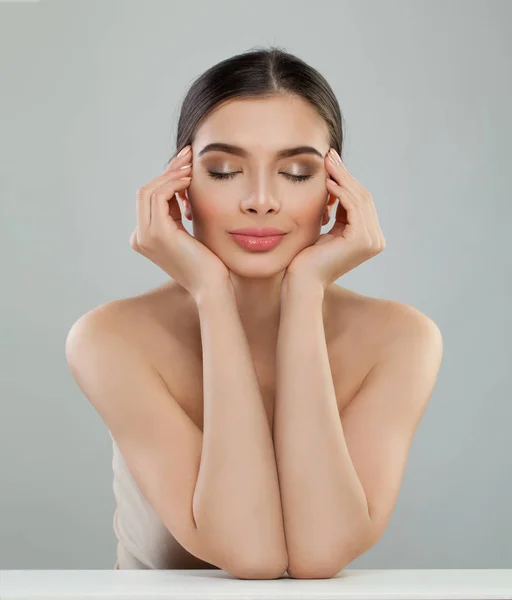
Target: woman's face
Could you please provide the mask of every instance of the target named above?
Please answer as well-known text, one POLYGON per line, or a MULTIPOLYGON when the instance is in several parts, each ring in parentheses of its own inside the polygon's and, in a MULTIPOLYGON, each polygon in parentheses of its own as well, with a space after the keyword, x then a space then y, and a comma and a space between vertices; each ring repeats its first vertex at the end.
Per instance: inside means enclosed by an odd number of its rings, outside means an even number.
POLYGON ((302 99, 289 96, 261 99, 237 99, 226 102, 209 115, 198 129, 192 147, 192 179, 188 189, 178 194, 184 205, 185 216, 193 222, 194 237, 203 243, 221 259, 231 271, 243 276, 271 276, 283 271, 302 249, 315 243, 320 233, 321 226, 328 223, 336 198, 328 193, 325 183, 327 172, 324 165, 324 158, 329 149, 328 126, 311 106, 302 99), (241 248, 229 232, 242 227, 276 227, 287 232, 280 244, 269 250, 257 252, 241 248), (278 157, 278 151, 300 146, 310 146, 320 153, 301 153, 286 157, 278 157), (216 149, 203 151, 206 146, 217 143, 228 144, 242 149, 242 155, 216 149))

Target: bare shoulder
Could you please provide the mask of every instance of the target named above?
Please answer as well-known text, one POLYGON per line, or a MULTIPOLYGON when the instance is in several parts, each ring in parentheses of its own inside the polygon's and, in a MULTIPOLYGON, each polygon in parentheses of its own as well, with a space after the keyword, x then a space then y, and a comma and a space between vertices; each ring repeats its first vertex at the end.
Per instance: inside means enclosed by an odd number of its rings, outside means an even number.
POLYGON ((433 319, 413 306, 399 301, 389 299, 372 297, 338 287, 332 294, 337 302, 337 311, 340 329, 351 333, 364 343, 366 350, 371 353, 373 365, 386 353, 394 349, 399 345, 410 344, 414 340, 430 344, 442 352, 442 335, 439 327, 433 319))
POLYGON ((143 351, 151 351, 151 348, 158 344, 159 336, 164 335, 168 337, 172 334, 173 328, 166 325, 181 322, 177 316, 178 304, 180 293, 179 286, 171 286, 175 282, 171 282, 140 294, 107 302, 85 313, 74 322, 68 334, 68 340, 93 330, 99 332, 110 332, 123 337, 126 342, 132 342, 143 351))
POLYGON ((373 298, 376 315, 385 333, 385 348, 390 348, 396 343, 400 344, 412 342, 415 338, 428 343, 430 342, 437 344, 442 342, 442 337, 440 329, 436 322, 430 317, 413 306, 399 301, 373 298))

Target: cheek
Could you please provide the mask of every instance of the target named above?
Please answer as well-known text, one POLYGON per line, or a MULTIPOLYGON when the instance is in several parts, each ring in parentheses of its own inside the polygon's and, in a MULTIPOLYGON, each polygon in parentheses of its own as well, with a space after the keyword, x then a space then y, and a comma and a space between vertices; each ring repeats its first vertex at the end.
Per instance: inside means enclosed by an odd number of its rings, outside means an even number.
POLYGON ((196 205, 196 212, 200 218, 205 219, 209 221, 216 219, 220 211, 217 210, 215 202, 212 202, 210 198, 210 201, 201 203, 202 202, 196 202, 195 207, 196 205))
POLYGON ((321 219, 326 205, 327 195, 327 191, 324 195, 318 195, 314 197, 308 196, 294 211, 296 220, 304 227, 316 227, 318 223, 319 219, 321 219))
POLYGON ((214 221, 218 220, 221 214, 220 208, 222 199, 215 196, 215 194, 212 194, 207 185, 195 185, 192 190, 192 182, 189 188, 189 198, 194 218, 198 223, 214 221))

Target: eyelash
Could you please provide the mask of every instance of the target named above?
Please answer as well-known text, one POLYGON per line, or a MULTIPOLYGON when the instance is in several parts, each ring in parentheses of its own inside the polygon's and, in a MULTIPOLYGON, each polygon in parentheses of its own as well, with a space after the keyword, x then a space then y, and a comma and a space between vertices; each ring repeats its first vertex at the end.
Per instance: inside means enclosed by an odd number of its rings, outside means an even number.
MULTIPOLYGON (((208 171, 209 175, 212 179, 220 180, 231 179, 240 172, 220 173, 216 172, 208 171)), ((309 175, 305 175, 297 176, 285 173, 281 173, 286 177, 295 183, 303 182, 308 180, 313 176, 309 175)))

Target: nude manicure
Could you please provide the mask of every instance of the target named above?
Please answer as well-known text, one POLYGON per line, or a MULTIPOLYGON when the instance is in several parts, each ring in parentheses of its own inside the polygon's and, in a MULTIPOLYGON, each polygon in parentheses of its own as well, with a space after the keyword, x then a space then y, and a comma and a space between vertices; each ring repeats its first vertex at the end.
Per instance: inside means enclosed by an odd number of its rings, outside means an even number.
POLYGON ((177 158, 181 157, 190 152, 190 146, 188 146, 184 148, 178 153, 177 158))

